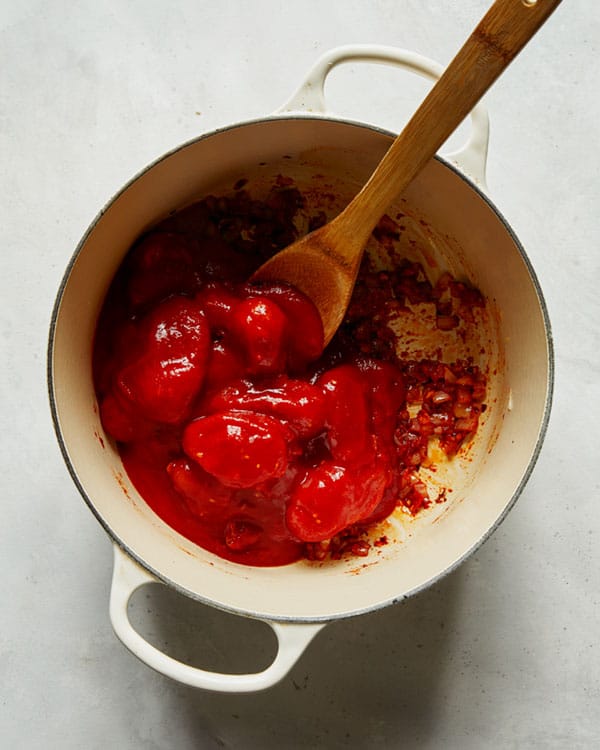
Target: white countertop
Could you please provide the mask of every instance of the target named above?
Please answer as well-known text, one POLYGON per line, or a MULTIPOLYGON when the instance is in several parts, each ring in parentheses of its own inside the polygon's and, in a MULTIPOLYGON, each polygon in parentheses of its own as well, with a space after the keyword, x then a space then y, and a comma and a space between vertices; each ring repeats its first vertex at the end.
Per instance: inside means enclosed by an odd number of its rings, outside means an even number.
MULTIPOLYGON (((489 192, 525 246, 544 290, 553 326, 557 369, 554 407, 545 445, 532 477, 518 503, 492 538, 454 573, 402 605, 330 625, 321 632, 287 678, 265 693, 237 696, 205 693, 170 682, 133 658, 113 635, 107 613, 112 562, 111 543, 80 497, 63 464, 52 430, 45 381, 45 350, 50 312, 63 271, 81 235, 102 205, 137 171, 173 146, 219 126, 268 114, 287 99, 316 57, 340 43, 379 43, 409 48, 446 63, 488 7, 488 0, 306 0, 293 4, 262 0, 62 2, 55 0, 0 2, 0 126, 2 275, 2 515, 0 549, 2 568, 0 746, 4 748, 338 748, 590 748, 600 746, 600 487, 597 473, 600 418, 600 220, 598 56, 600 5, 579 0, 566 2, 485 99, 493 122, 488 171, 489 192)), ((136 597, 135 616, 182 657, 251 666, 268 651, 259 625, 235 620, 160 589, 136 597)), ((397 70, 354 65, 333 74, 329 94, 335 112, 398 130, 423 91, 397 70)))

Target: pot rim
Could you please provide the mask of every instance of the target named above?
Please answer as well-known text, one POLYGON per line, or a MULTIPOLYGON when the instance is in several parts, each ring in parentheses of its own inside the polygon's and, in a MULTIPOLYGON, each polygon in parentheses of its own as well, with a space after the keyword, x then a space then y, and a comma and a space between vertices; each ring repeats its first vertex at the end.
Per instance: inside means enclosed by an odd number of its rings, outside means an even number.
MULTIPOLYGON (((235 615, 246 616, 265 621, 265 613, 224 605, 190 591, 152 567, 131 550, 99 513, 79 479, 62 434, 55 395, 53 366, 55 333, 63 295, 73 267, 88 239, 107 210, 139 179, 156 166, 180 151, 208 138, 248 126, 290 121, 322 121, 362 128, 393 138, 397 135, 384 128, 356 120, 312 113, 285 113, 247 120, 221 127, 190 139, 172 148, 145 166, 133 176, 106 202, 93 219, 79 241, 65 269, 56 296, 51 315, 47 348, 46 375, 52 421, 60 450, 72 480, 86 504, 112 541, 132 559, 160 582, 180 593, 201 603, 235 615)), ((365 607, 325 616, 268 616, 269 621, 293 623, 324 623, 372 612, 405 600, 432 586, 451 573, 480 548, 499 527, 520 496, 531 475, 539 457, 548 427, 553 399, 555 376, 555 362, 553 338, 548 310, 538 278, 522 244, 504 216, 488 196, 466 175, 448 161, 436 154, 433 158, 463 180, 494 213, 511 238, 526 267, 539 303, 546 335, 548 372, 544 409, 536 442, 526 469, 519 484, 498 518, 475 543, 450 565, 433 578, 396 597, 365 607)))

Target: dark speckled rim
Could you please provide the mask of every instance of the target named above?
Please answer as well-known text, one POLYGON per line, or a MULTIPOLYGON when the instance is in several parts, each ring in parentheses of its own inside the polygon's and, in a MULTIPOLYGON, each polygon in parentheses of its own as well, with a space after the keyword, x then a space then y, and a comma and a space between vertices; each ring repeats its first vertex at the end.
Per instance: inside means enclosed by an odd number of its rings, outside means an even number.
POLYGON ((144 168, 131 179, 107 202, 94 219, 79 242, 67 266, 57 293, 50 320, 47 354, 47 382, 52 419, 59 446, 65 463, 73 481, 85 502, 111 539, 116 544, 143 568, 160 581, 181 593, 202 603, 235 614, 271 621, 301 623, 328 622, 371 612, 405 600, 434 585, 457 568, 469 557, 477 551, 498 528, 518 499, 531 475, 539 456, 547 430, 553 399, 555 372, 553 339, 548 311, 537 276, 527 255, 516 235, 502 214, 487 196, 467 177, 456 168, 438 156, 434 158, 464 181, 494 213, 502 224, 518 250, 525 264, 538 299, 543 318, 548 350, 548 375, 545 404, 537 440, 527 467, 519 485, 495 523, 455 562, 423 584, 395 597, 365 608, 353 609, 333 615, 304 617, 290 616, 273 616, 223 605, 189 591, 150 566, 132 551, 99 514, 87 492, 81 483, 71 459, 61 431, 54 392, 53 360, 55 332, 63 295, 73 267, 86 242, 107 209, 134 183, 157 165, 183 149, 219 134, 253 125, 278 121, 323 121, 366 129, 393 138, 397 135, 384 129, 357 121, 309 114, 303 115, 294 114, 255 119, 217 129, 190 140, 169 151, 144 168))

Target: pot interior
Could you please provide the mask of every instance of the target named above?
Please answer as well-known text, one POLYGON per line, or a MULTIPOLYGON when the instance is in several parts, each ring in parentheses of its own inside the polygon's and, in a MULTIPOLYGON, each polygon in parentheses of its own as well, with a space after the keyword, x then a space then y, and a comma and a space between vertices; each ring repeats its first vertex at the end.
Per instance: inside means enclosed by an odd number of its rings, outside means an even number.
POLYGON ((248 189, 259 197, 279 174, 291 177, 310 203, 332 216, 359 190, 389 145, 391 135, 360 125, 323 119, 274 119, 241 125, 203 137, 168 154, 133 180, 101 213, 82 240, 67 272, 56 304, 50 347, 51 399, 57 430, 69 469, 88 504, 114 540, 160 579, 193 597, 229 610, 279 620, 324 620, 365 611, 406 597, 452 569, 495 528, 519 493, 535 461, 547 420, 551 385, 551 355, 549 333, 540 291, 522 249, 493 206, 464 178, 440 160, 432 160, 388 214, 403 216, 401 241, 409 258, 420 261, 434 279, 445 269, 477 286, 488 300, 488 310, 470 347, 489 373, 487 408, 476 438, 461 455, 427 478, 430 483, 453 487, 448 500, 413 518, 397 512, 384 528, 390 542, 364 558, 318 563, 301 562, 280 568, 253 568, 224 561, 181 537, 152 512, 129 481, 113 443, 101 427, 92 379, 92 346, 97 317, 109 285, 128 248, 140 234, 171 213, 211 193, 228 192, 239 178, 248 179, 248 189))

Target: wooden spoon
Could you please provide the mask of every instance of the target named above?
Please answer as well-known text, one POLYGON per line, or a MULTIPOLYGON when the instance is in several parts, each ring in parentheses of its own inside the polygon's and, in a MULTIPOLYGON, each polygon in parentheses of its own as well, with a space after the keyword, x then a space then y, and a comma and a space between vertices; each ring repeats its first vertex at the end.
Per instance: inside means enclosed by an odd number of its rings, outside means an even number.
POLYGON ((479 24, 431 90, 402 132, 395 140, 364 187, 335 219, 286 248, 271 258, 253 274, 251 281, 283 281, 291 284, 307 295, 317 307, 323 322, 325 344, 329 343, 344 317, 353 289, 364 249, 371 233, 385 211, 416 176, 555 9, 562 0, 497 0, 479 24))

